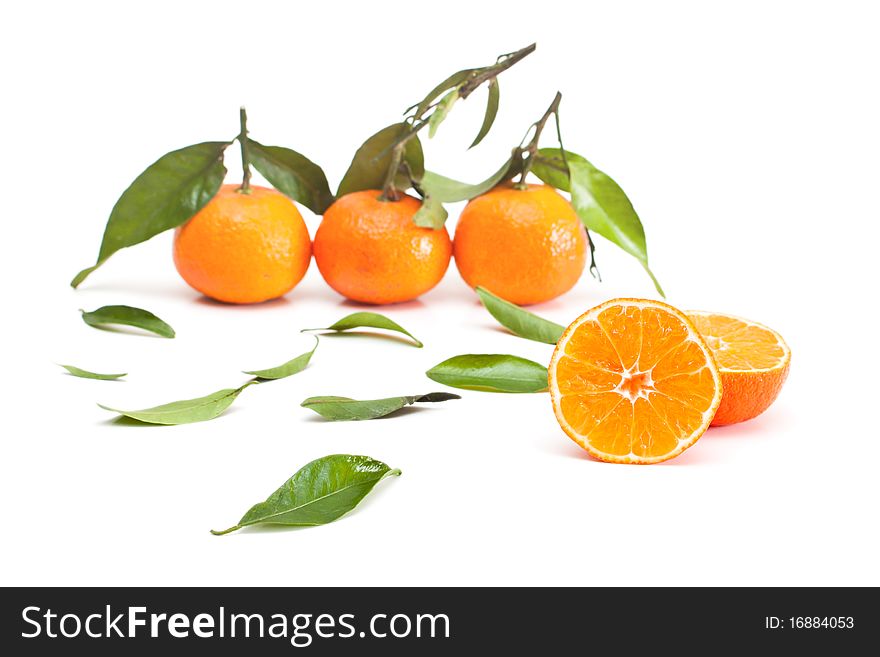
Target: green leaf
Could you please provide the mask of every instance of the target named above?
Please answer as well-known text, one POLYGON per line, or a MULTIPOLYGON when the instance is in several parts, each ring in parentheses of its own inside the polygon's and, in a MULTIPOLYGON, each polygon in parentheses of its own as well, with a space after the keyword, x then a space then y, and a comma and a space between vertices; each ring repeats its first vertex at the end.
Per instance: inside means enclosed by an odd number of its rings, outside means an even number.
POLYGON ((338 454, 316 459, 299 470, 266 500, 253 506, 235 526, 221 531, 211 530, 214 535, 226 534, 250 525, 263 524, 290 526, 317 526, 332 522, 355 508, 380 480, 390 476, 399 476, 401 471, 390 467, 384 463, 365 456, 338 454))
POLYGON ((341 332, 356 328, 375 328, 398 332, 411 338, 417 347, 422 348, 424 344, 401 326, 386 316, 377 313, 369 312, 356 312, 341 319, 328 327, 324 328, 303 329, 303 332, 308 331, 332 331, 341 332))
POLYGON ((129 411, 117 409, 100 404, 101 408, 138 421, 149 424, 168 425, 177 425, 205 421, 216 418, 228 408, 245 388, 257 382, 251 381, 238 388, 234 389, 224 389, 199 398, 177 401, 146 409, 129 411))
POLYGON ((435 381, 452 387, 492 392, 529 393, 546 391, 548 387, 548 375, 547 368, 533 361, 512 355, 492 354, 468 354, 456 356, 440 363, 426 372, 427 376, 435 381))
MULTIPOLYGON (((357 151, 339 186, 337 198, 357 191, 382 189, 391 162, 393 146, 409 134, 411 129, 408 123, 397 123, 381 130, 367 139, 357 151)), ((424 156, 418 136, 414 136, 406 142, 404 160, 409 166, 415 179, 419 180, 424 173, 424 156)), ((396 182, 398 189, 405 190, 411 186, 408 178, 400 173, 396 182)))
POLYGON ((173 328, 154 314, 144 309, 122 305, 113 305, 102 307, 90 312, 81 311, 83 321, 92 327, 103 328, 113 325, 124 325, 138 328, 166 338, 175 338, 175 332, 173 328))
POLYGON ((448 214, 442 203, 432 196, 429 195, 424 198, 420 207, 413 217, 414 223, 418 226, 438 230, 444 227, 448 214))
POLYGON ((332 421, 367 420, 386 416, 414 403, 439 402, 455 399, 461 399, 459 395, 448 393, 438 392, 424 395, 404 396, 370 400, 355 400, 350 398, 334 396, 325 396, 311 397, 303 401, 301 405, 332 421))
POLYGON ((407 112, 415 107, 415 116, 420 116, 426 111, 436 98, 440 96, 445 91, 456 88, 466 81, 477 69, 463 69, 451 75, 433 89, 429 93, 419 104, 408 109, 407 112))
POLYGON ((437 105, 429 118, 428 133, 429 131, 429 138, 433 138, 439 126, 445 119, 448 115, 452 107, 459 98, 458 89, 453 89, 445 95, 437 105))
POLYGON ((250 371, 243 372, 263 380, 275 380, 285 378, 303 371, 308 365, 318 345, 319 340, 316 336, 314 346, 310 351, 306 352, 279 366, 267 369, 250 371))
POLYGON ((322 214, 333 203, 334 199, 329 187, 326 176, 320 167, 304 156, 290 149, 277 146, 264 146, 248 137, 248 153, 251 163, 266 179, 274 187, 293 200, 303 204, 316 214, 322 214))
POLYGON ((469 148, 472 148, 479 144, 489 132, 496 118, 499 106, 500 98, 500 91, 497 78, 492 78, 489 83, 487 105, 484 119, 479 132, 477 136, 469 148))
POLYGON ((474 184, 463 183, 429 171, 425 172, 420 184, 421 189, 430 198, 442 203, 452 203, 471 199, 485 193, 503 181, 516 175, 521 170, 521 163, 508 159, 501 168, 484 181, 474 184))
MULTIPOLYGON (((561 156, 561 150, 554 148, 545 148, 538 150, 534 159, 531 172, 544 182, 549 185, 563 191, 567 192, 571 191, 569 174, 568 169, 561 156)), ((566 157, 573 154, 566 150, 566 157)))
POLYGON ((477 287, 476 291, 485 307, 496 320, 516 335, 534 341, 555 345, 565 331, 565 327, 540 317, 520 307, 493 294, 483 287, 477 287))
POLYGON ((230 142, 205 142, 168 153, 151 165, 137 177, 118 199, 108 219, 96 264, 80 272, 70 283, 75 288, 117 251, 143 242, 162 232, 185 223, 212 199, 220 187, 227 171, 223 164, 223 153, 230 142))
POLYGON ((564 160, 560 148, 545 148, 538 151, 532 172, 545 182, 557 188, 571 193, 572 204, 581 220, 588 229, 601 235, 638 259, 652 280, 659 294, 665 295, 659 283, 649 268, 645 234, 641 221, 627 196, 616 182, 580 155, 566 150, 564 160))
POLYGON ((100 380, 116 380, 127 375, 126 373, 114 374, 102 374, 89 371, 70 365, 61 364, 60 366, 66 370, 72 375, 81 378, 100 380))

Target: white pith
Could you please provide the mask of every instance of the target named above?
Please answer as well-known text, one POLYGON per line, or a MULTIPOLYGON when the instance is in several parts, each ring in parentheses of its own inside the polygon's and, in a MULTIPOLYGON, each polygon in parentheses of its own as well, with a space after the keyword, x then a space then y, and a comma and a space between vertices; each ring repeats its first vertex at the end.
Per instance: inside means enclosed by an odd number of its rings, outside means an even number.
POLYGON ((621 380, 613 391, 617 393, 634 404, 637 399, 642 398, 649 400, 649 393, 657 393, 653 386, 652 368, 646 371, 640 371, 635 365, 631 368, 627 369, 620 373, 621 380), (643 376, 647 377, 641 388, 634 394, 630 391, 626 389, 626 384, 632 379, 639 376, 643 376))
MULTIPOLYGON (((693 444, 705 431, 712 419, 721 399, 722 385, 718 367, 709 367, 716 362, 711 350, 685 314, 666 304, 645 300, 616 299, 606 302, 586 312, 568 327, 557 345, 549 366, 549 385, 552 403, 557 417, 568 435, 573 438, 585 449, 598 458, 609 461, 648 464, 667 460, 676 456, 693 444), (560 408, 560 401, 562 397, 554 375, 559 360, 565 353, 565 348, 572 335, 583 323, 596 320, 601 313, 612 307, 628 307, 661 309, 677 316, 687 330, 688 336, 687 340, 697 345, 706 358, 707 365, 694 371, 694 374, 709 368, 716 385, 716 393, 708 407, 702 414, 703 423, 689 435, 678 439, 678 444, 671 452, 655 457, 646 457, 635 454, 632 450, 627 454, 609 454, 597 449, 588 442, 589 435, 599 427, 602 423, 586 434, 581 434, 567 422, 560 408)), ((652 370, 639 371, 635 365, 621 373, 621 381, 612 392, 617 392, 621 397, 621 402, 628 401, 633 404, 640 398, 646 399, 649 404, 653 394, 660 395, 664 394, 653 388, 652 370), (634 374, 647 374, 650 383, 633 395, 622 389, 627 377, 634 374)))

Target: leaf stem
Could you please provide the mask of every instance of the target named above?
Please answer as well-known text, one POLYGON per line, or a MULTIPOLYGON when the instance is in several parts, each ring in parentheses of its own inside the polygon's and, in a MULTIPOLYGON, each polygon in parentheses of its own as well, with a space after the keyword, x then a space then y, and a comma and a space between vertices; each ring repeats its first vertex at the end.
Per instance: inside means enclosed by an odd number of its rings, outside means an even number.
POLYGON ((217 536, 228 534, 242 528, 242 525, 236 525, 227 529, 218 531, 219 530, 210 530, 210 533, 217 536))
POLYGON ((557 124, 557 133, 561 142, 561 136, 558 117, 559 107, 562 97, 561 92, 557 91, 556 95, 548 108, 543 115, 537 122, 533 124, 534 132, 532 138, 525 147, 520 146, 519 152, 527 155, 523 168, 520 180, 516 186, 521 189, 525 188, 526 184, 526 178, 532 167, 535 154, 537 153, 539 141, 547 122, 551 116, 555 115, 557 124))
POLYGON ((235 390, 235 394, 239 394, 245 389, 252 385, 258 385, 262 382, 256 379, 248 381, 239 388, 235 390))
POLYGON ((250 194, 250 183, 251 173, 249 155, 247 143, 248 142, 247 135, 248 133, 246 124, 247 120, 246 110, 243 105, 240 109, 240 132, 237 138, 240 143, 243 174, 242 184, 237 191, 244 194, 250 194))

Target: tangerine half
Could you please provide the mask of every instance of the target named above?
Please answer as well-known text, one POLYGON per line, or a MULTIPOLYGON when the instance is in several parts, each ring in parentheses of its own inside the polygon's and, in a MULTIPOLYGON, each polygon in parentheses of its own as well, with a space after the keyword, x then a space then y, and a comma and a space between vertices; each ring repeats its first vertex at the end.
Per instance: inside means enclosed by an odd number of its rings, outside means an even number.
POLYGON ((685 314, 662 302, 638 299, 614 299, 589 310, 571 324, 557 344, 548 369, 549 387, 554 412, 564 432, 592 456, 600 460, 619 463, 650 464, 672 459, 696 443, 710 425, 722 400, 722 379, 712 353, 703 338, 685 314))
POLYGON ((788 375, 791 357, 789 347, 778 333, 767 327, 752 321, 729 315, 689 310, 688 315, 713 352, 721 374, 724 392, 721 403, 713 420, 712 425, 726 425, 749 420, 764 412, 777 398, 788 375))

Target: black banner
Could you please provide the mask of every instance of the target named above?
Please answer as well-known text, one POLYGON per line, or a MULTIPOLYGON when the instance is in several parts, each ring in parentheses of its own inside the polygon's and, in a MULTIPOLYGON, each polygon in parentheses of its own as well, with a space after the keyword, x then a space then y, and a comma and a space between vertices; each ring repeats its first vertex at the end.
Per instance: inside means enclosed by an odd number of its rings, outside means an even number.
POLYGON ((834 650, 839 655, 874 643, 880 612, 875 589, 807 588, 800 589, 590 588, 429 589, 425 588, 211 588, 191 589, 150 588, 23 588, 2 590, 1 645, 6 655, 30 654, 51 655, 82 648, 92 655, 119 655, 135 645, 161 650, 163 655, 191 655, 194 648, 210 650, 214 654, 238 654, 253 647, 258 655, 307 654, 321 655, 364 650, 395 654, 444 655, 461 648, 484 648, 521 654, 557 648, 582 648, 584 652, 617 648, 628 653, 635 649, 672 649, 680 654, 742 648, 834 650))

